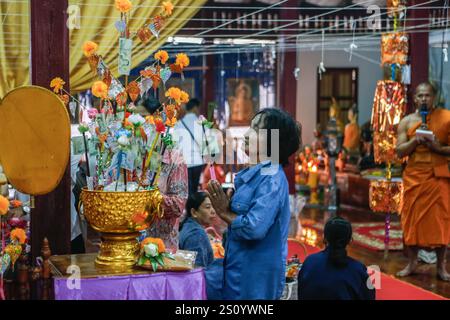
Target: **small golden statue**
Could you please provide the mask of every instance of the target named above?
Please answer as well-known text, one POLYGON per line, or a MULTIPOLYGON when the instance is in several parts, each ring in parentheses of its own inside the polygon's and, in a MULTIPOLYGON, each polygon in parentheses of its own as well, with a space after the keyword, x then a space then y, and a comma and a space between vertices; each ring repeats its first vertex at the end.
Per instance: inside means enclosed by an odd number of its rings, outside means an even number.
POLYGON ((340 107, 335 98, 336 97, 332 97, 332 104, 330 105, 329 112, 329 118, 332 119, 336 119, 337 128, 339 132, 343 132, 344 130, 344 125, 341 119, 341 116, 340 111, 341 111, 340 107))

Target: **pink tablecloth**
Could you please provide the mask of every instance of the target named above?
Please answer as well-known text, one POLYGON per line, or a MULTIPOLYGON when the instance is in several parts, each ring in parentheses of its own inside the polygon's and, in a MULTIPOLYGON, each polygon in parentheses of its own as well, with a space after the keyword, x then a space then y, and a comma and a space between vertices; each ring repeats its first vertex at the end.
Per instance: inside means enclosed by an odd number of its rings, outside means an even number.
POLYGON ((81 279, 78 287, 76 280, 68 278, 54 278, 55 300, 206 300, 206 283, 203 269, 196 269, 188 272, 168 272, 139 275, 103 277, 85 279, 81 279))

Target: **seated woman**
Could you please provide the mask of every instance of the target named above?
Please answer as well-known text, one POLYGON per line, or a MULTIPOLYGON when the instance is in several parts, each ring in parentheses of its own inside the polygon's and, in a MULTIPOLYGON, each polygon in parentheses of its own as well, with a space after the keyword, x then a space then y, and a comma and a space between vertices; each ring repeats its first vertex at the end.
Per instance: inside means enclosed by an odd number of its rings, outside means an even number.
POLYGON ((368 287, 367 283, 369 278, 366 267, 361 263, 347 256, 346 247, 352 239, 352 231, 351 224, 345 219, 338 217, 329 219, 325 226, 324 233, 326 249, 318 253, 310 255, 305 261, 300 271, 298 278, 298 296, 299 300, 375 300, 375 290, 368 287))
POLYGON ((198 266, 205 267, 205 272, 207 296, 209 300, 222 300, 223 263, 223 259, 214 259, 213 250, 209 239, 204 228, 211 225, 212 219, 216 214, 206 193, 202 192, 197 192, 189 196, 186 206, 186 218, 181 226, 179 246, 181 250, 197 251, 196 264, 198 266))
POLYGON ((193 251, 197 252, 196 263, 197 266, 206 267, 213 262, 214 258, 213 250, 209 239, 204 229, 205 226, 210 226, 212 218, 214 217, 215 213, 210 200, 204 192, 197 192, 189 196, 186 206, 186 217, 181 227, 179 245, 180 249, 185 250, 193 251))

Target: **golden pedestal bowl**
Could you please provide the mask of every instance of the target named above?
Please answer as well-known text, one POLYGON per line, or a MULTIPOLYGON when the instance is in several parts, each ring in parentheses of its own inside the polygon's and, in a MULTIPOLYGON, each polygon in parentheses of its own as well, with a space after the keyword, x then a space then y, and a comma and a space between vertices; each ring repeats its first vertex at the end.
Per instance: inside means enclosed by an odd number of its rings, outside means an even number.
POLYGON ((93 229, 101 233, 101 243, 100 250, 96 259, 96 264, 103 266, 118 267, 128 267, 132 266, 136 263, 139 253, 139 243, 138 241, 139 233, 135 228, 132 218, 136 213, 147 211, 151 222, 161 213, 160 205, 162 201, 162 197, 158 189, 133 192, 116 192, 90 191, 85 188, 81 191, 80 202, 83 206, 83 212, 86 219, 93 229))

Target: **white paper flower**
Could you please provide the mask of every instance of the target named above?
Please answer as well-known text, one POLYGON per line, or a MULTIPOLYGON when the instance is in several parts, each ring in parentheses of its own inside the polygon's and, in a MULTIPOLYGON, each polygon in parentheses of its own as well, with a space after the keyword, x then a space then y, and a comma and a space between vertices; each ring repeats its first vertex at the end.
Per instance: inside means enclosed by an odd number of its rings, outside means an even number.
POLYGON ((121 135, 118 139, 118 141, 117 141, 119 145, 123 146, 127 146, 131 143, 130 142, 127 136, 123 135, 121 135))
POLYGON ((129 115, 128 120, 129 122, 136 126, 139 126, 145 123, 145 118, 138 114, 134 114, 130 116, 129 115))
POLYGON ((201 125, 203 124, 203 122, 207 120, 203 115, 200 115, 198 119, 197 123, 201 125))
POLYGON ((144 246, 144 251, 146 256, 154 257, 158 256, 159 252, 158 251, 158 247, 157 245, 153 243, 150 243, 144 246))
POLYGON ((131 102, 128 106, 127 109, 127 111, 132 112, 136 111, 137 108, 134 103, 131 102))

